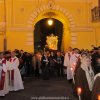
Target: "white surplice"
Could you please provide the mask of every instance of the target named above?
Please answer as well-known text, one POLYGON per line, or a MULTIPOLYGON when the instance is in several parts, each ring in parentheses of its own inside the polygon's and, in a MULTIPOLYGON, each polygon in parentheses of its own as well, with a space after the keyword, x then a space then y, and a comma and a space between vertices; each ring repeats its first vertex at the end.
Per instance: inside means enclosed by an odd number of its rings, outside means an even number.
POLYGON ((15 57, 10 59, 10 65, 9 70, 11 70, 9 71, 14 70, 14 85, 12 85, 14 86, 10 85, 10 91, 17 91, 23 89, 24 89, 24 88, 21 76, 20 72, 18 68, 19 64, 19 61, 17 57, 15 55, 15 57))
POLYGON ((70 65, 72 69, 73 67, 73 72, 75 70, 76 66, 77 63, 79 58, 80 58, 80 54, 73 53, 71 56, 70 61, 70 65))
POLYGON ((2 62, 2 66, 0 66, 0 78, 1 80, 2 69, 5 73, 5 79, 4 86, 3 90, 0 90, 0 96, 4 96, 9 93, 9 84, 8 86, 9 80, 7 70, 8 62, 5 60, 4 64, 2 61, 5 59, 1 59, 0 62, 1 64, 2 62))
POLYGON ((68 67, 67 68, 67 80, 69 80, 73 78, 71 68, 70 64, 70 60, 72 53, 71 52, 67 52, 65 55, 64 60, 64 66, 68 67), (70 58, 69 56, 70 54, 70 58))
POLYGON ((73 79, 73 75, 75 67, 76 64, 78 60, 79 54, 76 54, 71 52, 67 52, 65 55, 64 62, 64 66, 68 67, 67 68, 67 80, 73 79), (72 69, 73 69, 73 70, 72 71, 72 69))

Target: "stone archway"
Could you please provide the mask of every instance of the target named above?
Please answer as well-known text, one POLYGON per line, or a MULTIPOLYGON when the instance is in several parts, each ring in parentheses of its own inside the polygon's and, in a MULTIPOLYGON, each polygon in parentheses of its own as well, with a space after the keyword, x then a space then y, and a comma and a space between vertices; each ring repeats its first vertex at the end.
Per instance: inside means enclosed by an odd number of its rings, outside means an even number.
MULTIPOLYGON (((35 24, 39 21, 45 18, 53 18, 58 20, 63 23, 63 27, 64 25, 63 29, 63 33, 62 48, 65 52, 67 48, 69 45, 70 47, 71 39, 70 41, 71 37, 71 34, 70 33, 72 28, 75 27, 75 23, 71 14, 68 13, 68 11, 66 11, 66 9, 59 7, 61 6, 55 5, 51 2, 48 2, 48 4, 44 5, 41 7, 36 9, 31 15, 28 21, 28 27, 31 29, 35 29, 34 28, 35 24), (50 14, 51 12, 51 16, 50 14)), ((33 30, 32 30, 32 34, 33 34, 33 30)), ((34 37, 33 40, 34 42, 34 37)))

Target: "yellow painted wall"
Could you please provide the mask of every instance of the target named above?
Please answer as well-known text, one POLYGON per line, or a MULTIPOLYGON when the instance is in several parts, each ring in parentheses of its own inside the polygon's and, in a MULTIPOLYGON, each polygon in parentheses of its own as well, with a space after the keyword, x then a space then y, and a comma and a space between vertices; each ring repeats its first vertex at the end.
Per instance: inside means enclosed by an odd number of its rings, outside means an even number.
MULTIPOLYGON (((93 28, 94 28, 95 40, 96 46, 100 46, 100 21, 96 22, 92 22, 93 28)), ((92 8, 100 6, 98 4, 98 0, 92 0, 92 8)))
POLYGON ((73 47, 77 47, 81 49, 87 49, 87 47, 90 51, 92 49, 91 46, 92 44, 95 45, 95 34, 92 32, 78 32, 77 35, 77 41, 75 45, 73 45, 73 47))
MULTIPOLYGON (((87 26, 88 18, 87 19, 88 15, 87 3, 85 2, 64 2, 66 3, 63 2, 61 3, 60 4, 61 6, 65 8, 71 13, 74 18, 76 25, 77 26, 87 26)), ((59 2, 57 3, 59 6, 59 2)))
POLYGON ((95 27, 95 31, 96 43, 97 46, 100 46, 100 27, 95 27))
MULTIPOLYGON (((37 8, 47 4, 49 0, 6 0, 6 4, 7 12, 6 11, 7 19, 7 48, 12 50, 15 49, 23 49, 27 51, 33 52, 33 44, 31 43, 32 41, 33 36, 32 31, 28 30, 29 23, 28 22, 32 13, 34 13, 34 12, 36 9, 37 8), (32 35, 29 35, 30 34, 32 35)), ((54 4, 57 5, 58 5, 62 8, 63 8, 72 15, 72 16, 74 20, 76 29, 77 28, 81 28, 80 29, 72 31, 77 34, 77 37, 76 44, 72 44, 70 43, 71 46, 74 47, 89 49, 91 48, 91 44, 97 45, 99 45, 100 45, 100 37, 99 32, 100 34, 100 29, 95 27, 97 26, 91 22, 91 16, 90 11, 91 13, 91 9, 95 4, 96 6, 96 2, 93 1, 95 0, 92 0, 93 2, 81 0, 68 0, 68 3, 67 0, 54 0, 54 4), (94 28, 92 30, 88 31, 87 32, 86 28, 92 28, 90 27, 94 28), (97 38, 95 38, 95 33, 97 37, 97 38), (97 40, 97 44, 96 43, 96 42, 97 40)), ((3 2, 0 2, 0 23, 4 21, 3 17, 4 13, 3 8, 3 2)), ((1 37, 3 37, 4 36, 0 36, 0 50, 3 50, 3 45, 2 47, 3 42, 1 37)), ((2 29, 2 27, 0 24, 0 29, 2 29)), ((2 0, 0 0, 0 1, 4 1, 2 0)), ((34 19, 31 20, 34 21, 34 19)), ((34 26, 33 29, 34 31, 34 26)), ((69 27, 69 29, 68 32, 70 29, 69 27)), ((67 41, 66 39, 65 41, 67 41)), ((67 47, 66 45, 65 47, 67 47)))
POLYGON ((33 51, 33 46, 29 44, 31 43, 29 42, 27 42, 27 34, 26 33, 28 32, 24 32, 12 31, 13 32, 7 31, 7 41, 8 45, 7 46, 8 50, 12 50, 17 49, 21 50, 22 49, 26 51, 32 51, 33 53, 32 49, 33 51))
POLYGON ((0 51, 3 51, 3 37, 4 36, 0 35, 0 51))
POLYGON ((98 0, 92 0, 92 8, 95 8, 93 7, 98 6, 98 0))
POLYGON ((0 51, 4 50, 3 49, 3 41, 2 28, 2 23, 4 19, 3 18, 4 12, 3 11, 4 7, 2 3, 4 3, 0 0, 0 51))

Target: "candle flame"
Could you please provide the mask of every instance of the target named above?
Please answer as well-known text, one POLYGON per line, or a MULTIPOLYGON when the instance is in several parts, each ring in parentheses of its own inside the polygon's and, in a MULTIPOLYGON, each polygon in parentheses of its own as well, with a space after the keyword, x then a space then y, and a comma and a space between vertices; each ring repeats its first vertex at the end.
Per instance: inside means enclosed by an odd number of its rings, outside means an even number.
POLYGON ((73 71, 73 68, 71 66, 71 71, 73 71))
POLYGON ((79 86, 77 89, 77 93, 79 96, 82 92, 82 90, 79 86))
POLYGON ((76 66, 76 63, 73 63, 74 66, 76 66))
POLYGON ((100 93, 98 96, 98 100, 100 100, 100 93))

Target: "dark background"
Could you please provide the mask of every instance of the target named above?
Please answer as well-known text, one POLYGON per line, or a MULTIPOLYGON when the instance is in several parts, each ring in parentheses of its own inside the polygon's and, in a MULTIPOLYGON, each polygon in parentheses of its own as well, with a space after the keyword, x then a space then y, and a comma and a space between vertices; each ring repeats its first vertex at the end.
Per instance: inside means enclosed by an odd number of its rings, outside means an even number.
POLYGON ((46 37, 52 34, 52 33, 56 36, 58 36, 58 50, 61 50, 62 37, 63 33, 63 24, 59 21, 55 19, 53 19, 54 22, 52 26, 50 26, 47 24, 48 18, 44 18, 46 19, 43 19, 36 23, 34 33, 34 44, 35 42, 34 47, 35 51, 39 50, 43 50, 46 44, 46 37))

